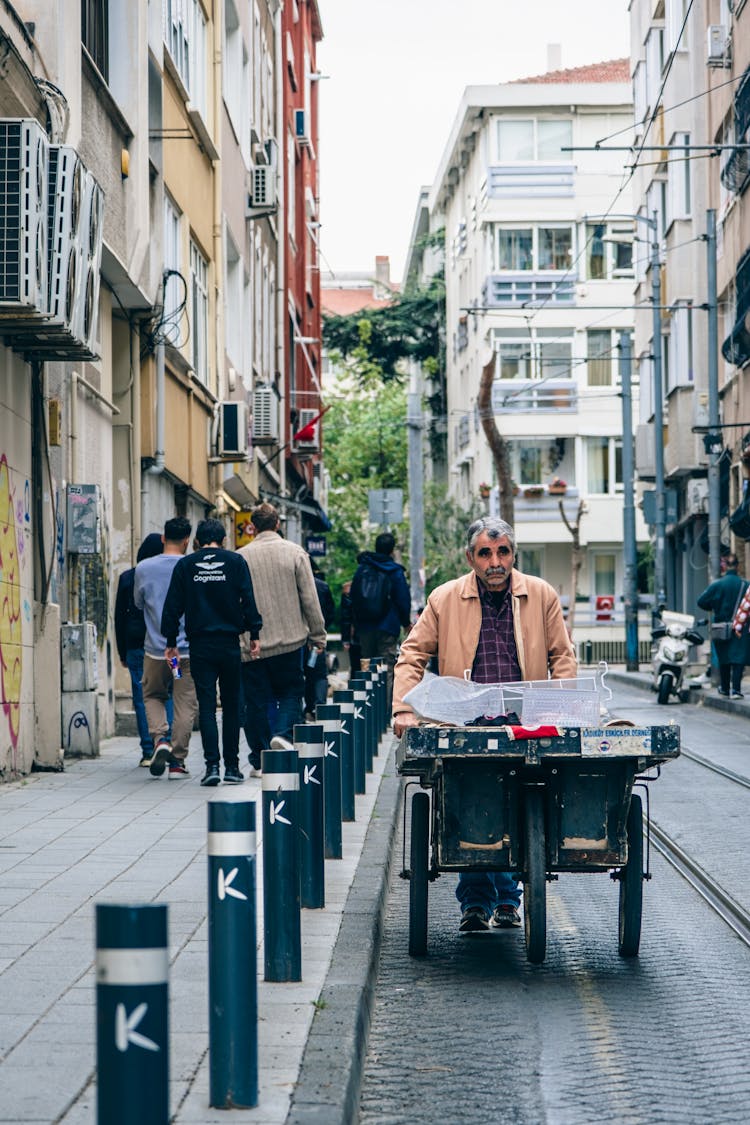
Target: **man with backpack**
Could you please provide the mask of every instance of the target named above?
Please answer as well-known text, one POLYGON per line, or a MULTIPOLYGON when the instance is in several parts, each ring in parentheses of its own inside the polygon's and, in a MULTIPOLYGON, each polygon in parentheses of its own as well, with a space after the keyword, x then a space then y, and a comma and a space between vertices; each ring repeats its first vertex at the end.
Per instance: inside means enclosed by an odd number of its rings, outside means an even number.
POLYGON ((376 537, 374 551, 365 551, 359 557, 359 564, 352 581, 350 593, 353 625, 359 638, 362 658, 380 657, 388 667, 388 703, 389 711, 392 697, 393 673, 401 628, 409 629, 411 599, 404 568, 392 558, 396 540, 390 532, 383 532, 376 537))

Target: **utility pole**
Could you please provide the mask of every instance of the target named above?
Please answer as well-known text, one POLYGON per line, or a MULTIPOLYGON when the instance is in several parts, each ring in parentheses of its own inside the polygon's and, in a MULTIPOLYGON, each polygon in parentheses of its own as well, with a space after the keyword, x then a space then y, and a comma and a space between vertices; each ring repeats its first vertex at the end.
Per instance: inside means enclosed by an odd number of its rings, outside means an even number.
POLYGON ((424 605, 424 501, 422 435, 421 375, 418 363, 414 361, 412 365, 409 394, 407 400, 409 514, 410 518, 410 573, 411 607, 414 618, 424 605))
POLYGON ((654 211, 649 221, 653 235, 651 261, 653 316, 653 341, 652 345, 653 367, 655 473, 655 536, 656 540, 655 561, 655 609, 666 603, 665 530, 666 525, 663 426, 662 342, 661 333, 661 287, 657 212, 654 211))
POLYGON ((632 420, 631 365, 631 340, 629 332, 621 332, 619 339, 619 367, 621 383, 623 440, 622 450, 623 494, 624 595, 626 671, 638 671, 638 604, 637 581, 637 550, 635 526, 633 430, 632 420))
POLYGON ((722 448, 719 411, 718 376, 718 321, 716 239, 716 214, 714 209, 708 209, 706 213, 707 285, 707 324, 708 362, 707 366, 709 430, 706 440, 706 449, 708 456, 708 527, 709 549, 709 574, 712 582, 720 577, 720 478, 719 456, 722 448))

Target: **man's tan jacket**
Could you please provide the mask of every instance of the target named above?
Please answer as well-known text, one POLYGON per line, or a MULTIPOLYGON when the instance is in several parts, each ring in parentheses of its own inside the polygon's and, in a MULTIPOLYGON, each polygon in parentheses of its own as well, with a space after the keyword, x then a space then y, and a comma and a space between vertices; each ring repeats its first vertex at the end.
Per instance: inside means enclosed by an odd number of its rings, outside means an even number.
MULTIPOLYGON (((430 658, 437 653, 440 675, 464 678, 464 670, 472 670, 480 634, 482 613, 475 572, 471 573, 437 587, 429 597, 426 606, 402 644, 394 675, 393 715, 412 710, 403 700, 404 695, 421 681, 430 658)), ((565 624, 558 594, 547 582, 539 578, 525 575, 514 569, 511 576, 512 611, 518 659, 524 680, 575 677, 577 670, 577 661, 565 624)))
MULTIPOLYGON (((260 659, 262 659, 299 649, 309 641, 321 649, 326 645, 326 630, 309 558, 302 547, 282 538, 274 531, 263 531, 238 551, 249 567, 256 603, 263 618, 260 659)), ((250 660, 249 633, 241 636, 242 661, 250 660)))

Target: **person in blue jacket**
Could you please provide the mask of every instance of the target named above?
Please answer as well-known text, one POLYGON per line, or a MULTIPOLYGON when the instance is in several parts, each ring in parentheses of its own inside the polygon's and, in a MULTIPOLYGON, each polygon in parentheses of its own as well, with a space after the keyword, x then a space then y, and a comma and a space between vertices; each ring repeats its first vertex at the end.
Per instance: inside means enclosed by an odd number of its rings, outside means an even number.
POLYGON ((364 551, 358 557, 358 566, 352 581, 350 596, 352 605, 352 621, 360 642, 362 659, 379 657, 387 664, 388 674, 387 689, 389 714, 392 696, 393 670, 397 656, 399 638, 402 628, 409 630, 410 623, 411 598, 404 567, 394 560, 395 538, 389 531, 377 535, 374 551, 364 551))

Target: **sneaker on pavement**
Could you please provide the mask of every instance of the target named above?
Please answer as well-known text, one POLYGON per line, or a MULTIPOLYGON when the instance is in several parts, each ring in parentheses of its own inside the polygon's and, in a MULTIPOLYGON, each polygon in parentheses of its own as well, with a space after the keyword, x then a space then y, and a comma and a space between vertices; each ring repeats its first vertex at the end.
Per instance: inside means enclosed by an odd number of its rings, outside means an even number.
POLYGON ((502 929, 519 927, 521 924, 521 920, 518 910, 511 904, 500 904, 495 909, 492 916, 491 923, 492 927, 502 929))
POLYGON ((241 784, 244 780, 244 776, 237 766, 225 767, 223 781, 227 784, 241 784))
POLYGON ((744 698, 743 693, 742 693, 738 691, 732 691, 730 697, 730 698, 735 699, 742 699, 744 698))
POLYGON ((271 740, 271 749, 294 749, 294 744, 287 739, 281 736, 274 736, 271 740))
POLYGON ((476 906, 465 908, 462 914, 459 929, 459 933, 477 933, 489 931, 489 920, 486 912, 482 907, 476 906))
POLYGON ((720 687, 718 688, 717 689, 717 693, 722 696, 729 697, 730 693, 722 688, 720 687))
POLYGON ((143 752, 139 764, 140 767, 149 767, 151 763, 153 756, 153 751, 149 752, 143 752))
POLYGON ((201 786, 211 787, 216 786, 221 782, 220 773, 218 765, 212 764, 214 765, 207 765, 205 773, 200 782, 201 786))
POLYGON ((165 741, 160 741, 157 745, 149 765, 149 769, 152 776, 161 776, 165 771, 166 767, 172 756, 172 749, 170 744, 165 741))
POLYGON ((258 778, 262 777, 262 770, 260 765, 255 766, 251 760, 249 765, 248 776, 252 778, 258 778))
POLYGON ((190 776, 190 772, 186 766, 182 763, 172 763, 169 765, 168 776, 170 780, 174 779, 178 780, 181 778, 190 776))

